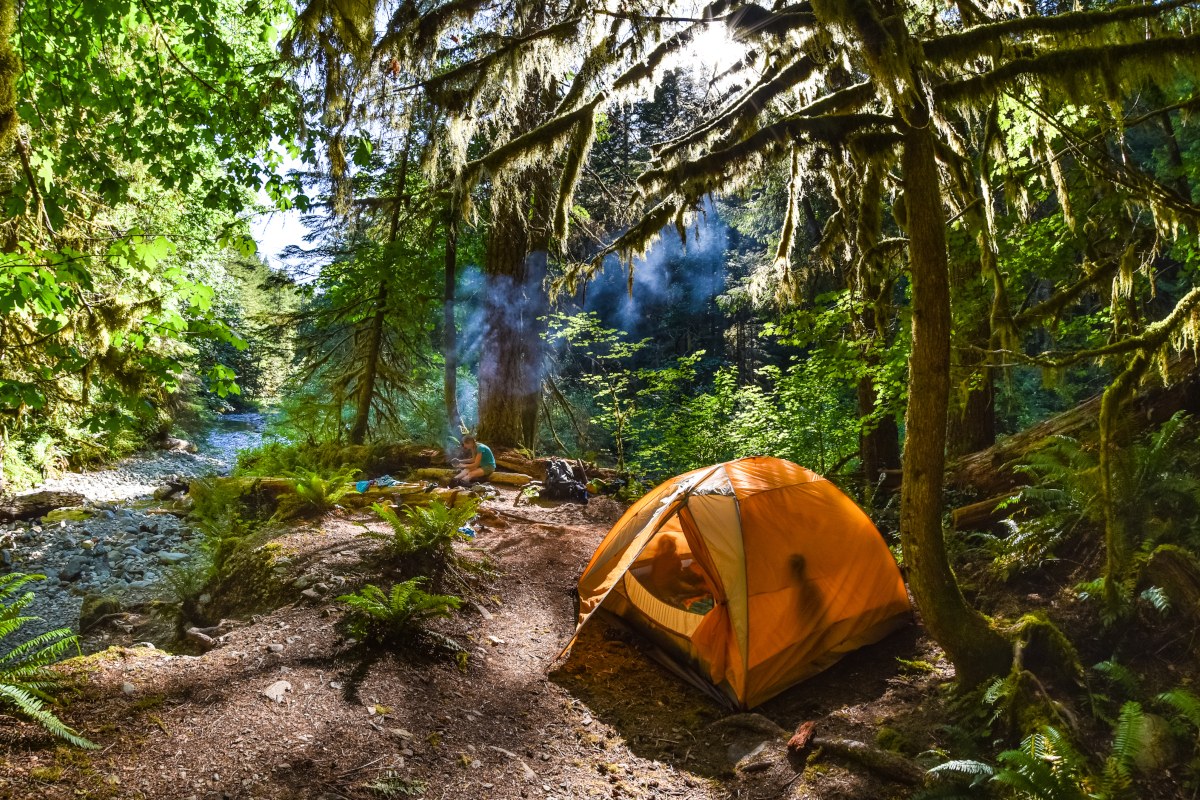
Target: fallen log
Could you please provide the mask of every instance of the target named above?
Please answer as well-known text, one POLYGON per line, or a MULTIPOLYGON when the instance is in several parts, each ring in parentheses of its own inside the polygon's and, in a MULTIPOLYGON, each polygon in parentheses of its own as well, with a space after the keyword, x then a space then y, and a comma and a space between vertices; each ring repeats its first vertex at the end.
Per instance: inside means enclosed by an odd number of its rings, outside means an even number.
MULTIPOLYGON (((950 485, 961 490, 972 489, 982 496, 992 497, 1008 493, 1023 482, 1014 468, 1028 460, 1029 455, 1051 443, 1055 437, 1066 436, 1086 441, 1098 439, 1098 420, 1102 395, 1096 395, 1073 408, 1006 438, 987 449, 964 456, 950 466, 950 485)), ((1191 353, 1171 360, 1166 371, 1165 384, 1146 389, 1136 397, 1124 418, 1128 433, 1135 434, 1150 427, 1160 425, 1180 410, 1194 415, 1200 412, 1200 376, 1191 353)))
MULTIPOLYGON (((501 484, 522 486, 529 483, 533 480, 529 475, 513 472, 501 472, 497 471, 488 476, 487 481, 501 484)), ((433 468, 423 468, 415 471, 415 476, 426 480, 447 481, 456 476, 460 470, 433 468)))
POLYGON ((994 497, 953 510, 951 516, 953 529, 960 531, 978 531, 990 529, 1011 516, 1020 519, 1026 508, 1024 501, 1013 504, 1001 505, 1019 494, 1014 492, 994 497))
POLYGON ((39 518, 58 508, 83 506, 88 500, 83 495, 72 492, 44 490, 26 494, 15 495, 4 500, 0 506, 0 522, 24 521, 39 518))
MULTIPOLYGON (((503 450, 495 454, 497 466, 528 475, 534 480, 545 481, 546 477, 546 466, 550 459, 546 457, 534 459, 530 459, 514 451, 503 450)), ((588 480, 596 478, 607 481, 616 480, 620 474, 615 470, 599 467, 593 463, 586 462, 579 459, 564 459, 576 469, 582 468, 588 480)))

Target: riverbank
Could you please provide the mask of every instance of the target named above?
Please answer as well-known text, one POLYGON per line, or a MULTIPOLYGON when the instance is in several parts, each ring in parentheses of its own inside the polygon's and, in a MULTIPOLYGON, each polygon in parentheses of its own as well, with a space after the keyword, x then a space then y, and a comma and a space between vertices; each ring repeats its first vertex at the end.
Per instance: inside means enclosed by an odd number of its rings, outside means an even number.
POLYGON ((240 450, 260 445, 267 418, 266 414, 231 414, 216 420, 196 437, 198 454, 181 450, 145 451, 93 470, 69 472, 39 484, 27 492, 48 491, 73 492, 88 500, 80 519, 67 519, 49 523, 36 520, 0 524, 0 561, 11 571, 48 576, 46 581, 33 584, 35 598, 24 614, 40 618, 29 622, 0 645, 0 651, 7 651, 22 642, 49 631, 67 627, 80 634, 80 613, 85 597, 90 594, 113 598, 125 606, 144 604, 164 594, 164 571, 193 557, 197 536, 191 527, 171 514, 160 513, 152 499, 155 491, 167 484, 181 485, 206 476, 228 474, 240 450))

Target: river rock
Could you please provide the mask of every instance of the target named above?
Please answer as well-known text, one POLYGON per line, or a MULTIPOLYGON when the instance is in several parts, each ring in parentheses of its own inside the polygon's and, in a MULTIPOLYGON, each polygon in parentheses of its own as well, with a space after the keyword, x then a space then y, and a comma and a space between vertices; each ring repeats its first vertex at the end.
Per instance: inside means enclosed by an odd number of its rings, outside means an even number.
POLYGON ((290 683, 286 681, 278 681, 262 690, 262 694, 274 702, 279 703, 283 701, 286 692, 290 692, 292 688, 290 683))
POLYGON ((186 553, 160 551, 157 555, 160 563, 167 564, 173 564, 181 562, 185 560, 190 556, 186 553))
POLYGON ((80 577, 84 567, 89 561, 81 556, 75 556, 70 559, 59 573, 58 577, 63 580, 72 582, 77 581, 80 577))

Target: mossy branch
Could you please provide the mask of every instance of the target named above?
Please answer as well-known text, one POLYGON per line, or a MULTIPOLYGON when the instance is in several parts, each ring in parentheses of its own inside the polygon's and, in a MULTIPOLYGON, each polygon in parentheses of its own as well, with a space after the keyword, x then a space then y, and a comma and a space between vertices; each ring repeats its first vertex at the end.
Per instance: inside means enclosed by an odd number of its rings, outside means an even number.
POLYGON ((1070 48, 1031 58, 1017 58, 991 71, 975 77, 943 84, 934 88, 935 100, 940 109, 964 105, 978 107, 991 101, 1022 77, 1035 76, 1073 95, 1080 94, 1083 86, 1094 88, 1093 78, 1098 78, 1111 89, 1122 79, 1142 80, 1155 71, 1176 67, 1180 59, 1193 59, 1200 55, 1200 37, 1165 36, 1129 44, 1070 48))
POLYGON ((1173 9, 1195 4, 1197 0, 1172 0, 1168 2, 1145 5, 1133 5, 1110 11, 1093 11, 1071 12, 1050 16, 1033 16, 977 26, 961 32, 942 36, 921 44, 925 59, 935 65, 947 62, 961 63, 985 56, 996 56, 1000 47, 1017 36, 1033 34, 1071 34, 1090 30, 1107 25, 1124 23, 1157 16, 1173 9))
MULTIPOLYGON (((881 115, 858 113, 809 116, 807 110, 764 128, 737 144, 668 169, 648 170, 637 179, 641 192, 648 196, 669 192, 679 193, 690 201, 703 195, 724 188, 738 170, 754 158, 772 159, 788 151, 793 143, 805 141, 831 143, 843 143, 852 134, 864 128, 893 126, 893 118, 881 115)), ((818 102, 824 106, 832 97, 818 102)))

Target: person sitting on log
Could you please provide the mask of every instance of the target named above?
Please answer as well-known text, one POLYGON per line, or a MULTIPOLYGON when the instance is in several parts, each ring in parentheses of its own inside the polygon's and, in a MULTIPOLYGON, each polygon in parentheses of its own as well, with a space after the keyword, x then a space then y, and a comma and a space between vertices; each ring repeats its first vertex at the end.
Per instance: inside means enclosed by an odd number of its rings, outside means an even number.
POLYGON ((477 442, 474 436, 468 435, 462 439, 462 443, 467 453, 467 458, 453 460, 453 465, 460 468, 460 472, 450 481, 450 486, 468 486, 472 481, 485 479, 495 471, 496 465, 494 455, 487 445, 477 442))

